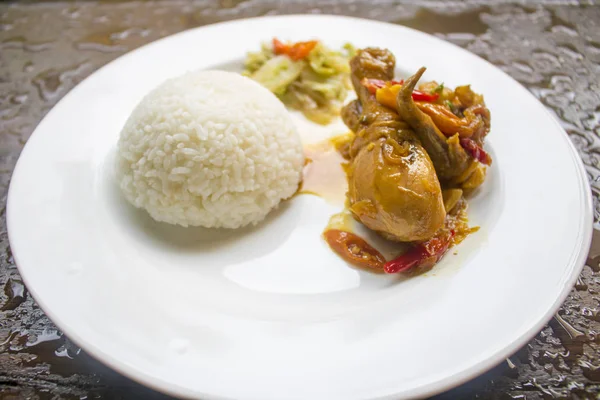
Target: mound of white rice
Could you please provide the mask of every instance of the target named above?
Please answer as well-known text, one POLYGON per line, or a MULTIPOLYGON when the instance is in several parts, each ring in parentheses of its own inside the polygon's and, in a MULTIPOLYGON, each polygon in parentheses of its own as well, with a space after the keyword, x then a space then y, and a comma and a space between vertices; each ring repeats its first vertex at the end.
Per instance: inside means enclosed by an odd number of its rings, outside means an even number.
POLYGON ((280 201, 293 195, 298 187, 304 162, 302 144, 291 119, 282 103, 269 91, 250 79, 234 73, 219 71, 197 71, 165 82, 146 96, 135 109, 123 128, 118 144, 117 180, 126 198, 136 207, 145 209, 155 220, 185 226, 195 226, 236 228, 261 221, 280 201))

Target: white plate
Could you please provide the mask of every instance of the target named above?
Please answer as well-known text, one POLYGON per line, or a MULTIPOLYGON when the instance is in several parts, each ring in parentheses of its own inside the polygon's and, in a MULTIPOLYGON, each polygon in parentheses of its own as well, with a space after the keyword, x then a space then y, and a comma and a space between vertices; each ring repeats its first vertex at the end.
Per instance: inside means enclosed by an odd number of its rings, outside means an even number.
MULTIPOLYGON (((8 199, 8 224, 11 247, 24 281, 37 302, 65 334, 102 362, 140 382, 173 395, 206 398, 300 399, 400 398, 429 395, 457 385, 496 365, 538 332, 563 301, 584 263, 592 232, 591 200, 584 169, 565 133, 529 92, 495 67, 460 48, 408 28, 366 20, 326 16, 285 16, 235 21, 187 31, 147 45, 103 67, 74 89, 45 117, 28 142, 15 169, 8 199), (157 223, 125 204, 114 184, 111 169, 115 142, 129 113, 146 92, 165 79, 195 68, 239 68, 246 52, 275 36, 293 40, 306 39, 308 34, 336 47, 349 40, 357 46, 387 47, 396 54, 400 75, 406 76, 425 64, 428 77, 452 86, 468 83, 484 95, 494 118, 488 146, 495 160, 485 185, 470 203, 471 221, 482 228, 457 247, 458 255, 448 254, 432 273, 406 280, 356 271, 337 258, 319 237, 330 215, 339 210, 317 197, 302 195, 285 205, 258 228, 232 232, 185 229, 157 223)), ((305 137, 312 140, 337 130, 339 126, 305 137)))

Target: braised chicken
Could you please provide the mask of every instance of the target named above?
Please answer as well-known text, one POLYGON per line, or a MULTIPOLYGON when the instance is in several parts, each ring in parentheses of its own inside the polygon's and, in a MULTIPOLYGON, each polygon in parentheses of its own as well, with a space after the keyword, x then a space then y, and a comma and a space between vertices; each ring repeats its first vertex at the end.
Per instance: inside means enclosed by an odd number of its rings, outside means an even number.
POLYGON ((367 48, 359 51, 351 61, 351 77, 358 99, 345 107, 342 113, 343 121, 357 134, 349 149, 350 165, 348 171, 348 198, 351 212, 364 225, 390 239, 398 241, 418 241, 430 238, 443 226, 446 214, 440 184, 432 161, 411 127, 403 121, 397 112, 379 103, 374 95, 362 85, 363 79, 391 80, 394 74, 395 58, 388 50, 367 48))
POLYGON ((358 266, 388 273, 425 271, 437 263, 450 248, 478 229, 468 225, 464 195, 484 183, 487 165, 491 165, 491 156, 483 149, 484 139, 490 129, 490 113, 483 100, 483 96, 473 92, 469 86, 460 86, 453 90, 433 81, 416 86, 426 68, 421 69, 406 81, 392 79, 396 60, 388 50, 368 48, 360 51, 350 61, 351 77, 358 99, 348 104, 342 111, 342 119, 355 134, 354 139, 339 150, 349 162, 347 173, 349 210, 356 219, 388 239, 409 243, 409 249, 388 261, 374 248, 353 233, 333 226, 325 231, 324 236, 331 248, 349 262, 358 266))

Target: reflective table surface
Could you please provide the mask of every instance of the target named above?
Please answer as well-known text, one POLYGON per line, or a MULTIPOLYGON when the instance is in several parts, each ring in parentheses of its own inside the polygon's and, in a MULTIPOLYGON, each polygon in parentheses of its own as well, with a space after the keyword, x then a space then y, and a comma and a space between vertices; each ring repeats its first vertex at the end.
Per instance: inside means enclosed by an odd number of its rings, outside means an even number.
MULTIPOLYGON (((497 1, 458 2, 426 1, 345 1, 173 1, 0 2, 0 196, 0 363, 0 399, 164 399, 168 397, 138 385, 92 359, 60 332, 38 307, 23 284, 13 260, 7 238, 5 213, 6 197, 12 171, 22 148, 37 124, 59 99, 93 71, 124 53, 151 41, 187 29, 226 20, 265 15, 304 13, 342 14, 380 20, 415 28, 456 44, 492 62, 523 84, 556 116, 575 144, 585 164, 594 195, 595 228, 600 229, 600 7, 588 2, 532 2, 513 4, 497 1)), ((441 399, 513 399, 596 398, 600 394, 600 232, 596 230, 587 263, 576 285, 557 314, 539 334, 515 354, 492 370, 457 388, 435 397, 441 399)))

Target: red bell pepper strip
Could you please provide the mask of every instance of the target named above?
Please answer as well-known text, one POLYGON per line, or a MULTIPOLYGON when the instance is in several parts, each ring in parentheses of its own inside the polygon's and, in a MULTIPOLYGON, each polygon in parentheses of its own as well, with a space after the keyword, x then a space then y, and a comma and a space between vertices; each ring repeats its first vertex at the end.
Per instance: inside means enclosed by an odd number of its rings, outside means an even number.
POLYGON ((285 54, 293 60, 298 61, 304 59, 314 48, 318 42, 314 41, 298 42, 291 45, 280 41, 276 38, 272 39, 273 48, 273 52, 277 55, 285 54))
POLYGON ((272 43, 273 47, 273 51, 275 55, 288 54, 290 50, 291 46, 289 44, 281 42, 277 38, 273 38, 272 43))
POLYGON ((477 160, 483 164, 487 165, 491 165, 492 159, 490 155, 472 139, 468 138, 460 138, 460 143, 464 150, 470 155, 477 160))
POLYGON ((443 233, 415 246, 395 259, 384 264, 384 271, 387 273, 397 273, 405 271, 418 266, 432 266, 440 260, 447 251, 455 234, 454 229, 443 233))
MULTIPOLYGON (((373 79, 363 78, 361 82, 369 91, 372 94, 376 94, 377 89, 379 89, 385 86, 402 85, 404 82, 404 80, 396 81, 397 80, 386 81, 377 79, 373 79)), ((412 97, 414 101, 421 101, 432 102, 436 101, 439 97, 439 93, 427 93, 417 90, 413 90, 412 97)))
POLYGON ((316 41, 308 41, 306 42, 299 42, 294 44, 291 49, 288 55, 292 60, 297 61, 301 60, 308 56, 308 55, 314 48, 318 42, 316 41))
POLYGON ((414 101, 434 102, 435 101, 439 98, 439 93, 427 93, 416 90, 413 90, 412 97, 414 101))

